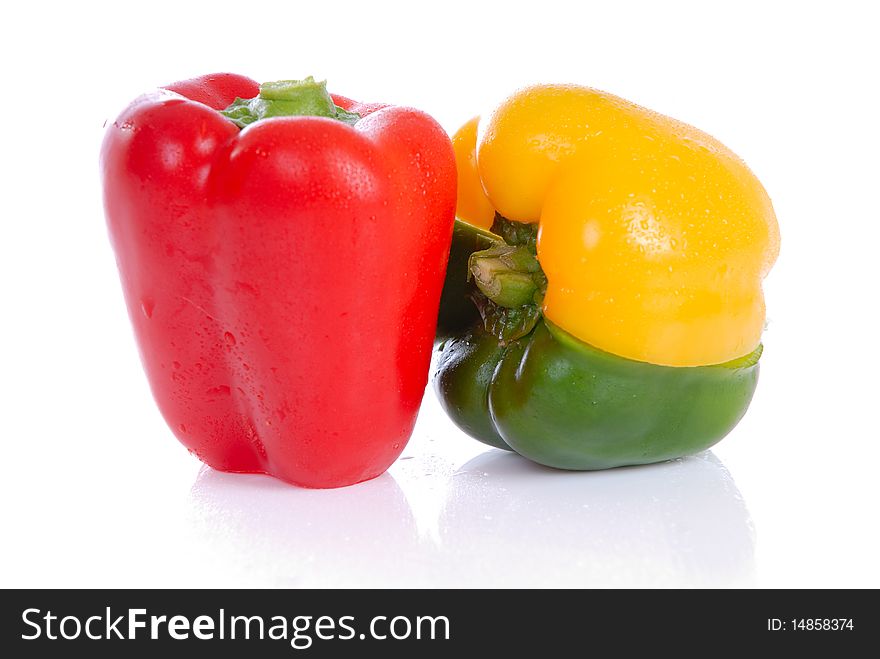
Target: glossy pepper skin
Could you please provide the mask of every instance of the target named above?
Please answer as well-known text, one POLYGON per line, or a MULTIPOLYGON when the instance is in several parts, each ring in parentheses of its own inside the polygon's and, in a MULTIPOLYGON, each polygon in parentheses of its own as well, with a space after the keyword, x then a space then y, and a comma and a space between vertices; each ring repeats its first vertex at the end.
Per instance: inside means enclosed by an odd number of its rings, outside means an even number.
POLYGON ((434 384, 444 408, 462 429, 487 444, 514 450, 542 464, 567 469, 597 469, 665 460, 704 450, 724 437, 745 413, 756 387, 765 309, 760 284, 778 255, 778 227, 767 193, 742 161, 715 139, 691 127, 600 91, 575 86, 547 85, 520 90, 503 102, 487 119, 469 122, 453 138, 459 165, 457 238, 452 247, 471 252, 451 255, 447 280, 469 281, 464 294, 445 294, 441 317, 466 318, 470 307, 471 326, 443 336, 434 384), (489 224, 485 202, 493 209, 494 248, 470 248, 489 224))
POLYGON ((619 358, 585 344, 544 319, 527 336, 504 345, 479 325, 463 335, 448 341, 442 349, 434 384, 444 407, 460 428, 488 445, 513 451, 544 465, 573 470, 592 470, 662 461, 693 454, 711 447, 732 430, 745 413, 756 388, 761 350, 727 364, 686 368, 665 367, 619 358))
POLYGON ((425 386, 454 214, 456 175, 451 142, 439 125, 424 113, 409 108, 360 104, 338 96, 331 97, 314 81, 272 87, 238 75, 218 74, 177 83, 135 100, 108 129, 101 156, 106 215, 128 309, 154 397, 171 430, 190 451, 212 467, 225 471, 266 473, 298 485, 321 488, 349 485, 380 475, 398 457, 410 435, 425 386), (320 116, 284 116, 301 86, 310 102, 295 113, 320 116))

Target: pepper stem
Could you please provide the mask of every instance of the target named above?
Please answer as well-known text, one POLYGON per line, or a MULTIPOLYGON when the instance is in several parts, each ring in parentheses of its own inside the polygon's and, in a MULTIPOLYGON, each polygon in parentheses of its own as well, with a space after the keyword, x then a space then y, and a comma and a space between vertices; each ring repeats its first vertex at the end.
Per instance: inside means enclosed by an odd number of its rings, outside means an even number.
POLYGON ((326 88, 326 81, 318 82, 311 75, 301 80, 284 80, 261 83, 259 90, 259 97, 268 100, 294 102, 299 103, 301 114, 308 115, 316 111, 321 112, 332 112, 334 104, 326 88))
POLYGON ((526 304, 540 303, 546 283, 546 279, 536 258, 527 247, 500 243, 488 249, 472 253, 468 263, 469 273, 473 278, 478 289, 490 300, 499 306, 507 308, 516 308, 526 304))
POLYGON ((547 286, 547 279, 537 259, 537 225, 513 222, 496 213, 492 228, 495 238, 488 248, 471 253, 468 262, 468 281, 473 280, 475 287, 470 296, 479 311, 485 330, 504 344, 514 341, 530 333, 542 317, 542 305, 547 286))
POLYGON ((284 80, 260 84, 259 96, 249 99, 238 98, 221 113, 243 128, 252 123, 266 118, 288 116, 311 116, 331 118, 352 125, 360 119, 360 115, 348 111, 336 105, 326 87, 326 81, 317 81, 310 76, 302 80, 284 80))

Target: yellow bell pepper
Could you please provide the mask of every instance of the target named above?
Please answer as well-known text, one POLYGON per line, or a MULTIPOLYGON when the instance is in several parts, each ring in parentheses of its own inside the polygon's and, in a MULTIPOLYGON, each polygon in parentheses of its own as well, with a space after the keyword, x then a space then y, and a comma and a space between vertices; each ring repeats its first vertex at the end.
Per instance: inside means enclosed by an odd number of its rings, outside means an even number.
POLYGON ((470 120, 453 138, 459 169, 459 218, 488 228, 495 213, 519 223, 539 223, 536 255, 548 282, 541 309, 547 319, 576 338, 607 353, 652 364, 678 367, 720 364, 751 354, 758 347, 766 315, 761 284, 779 253, 779 229, 767 192, 741 159, 714 138, 690 126, 601 91, 573 85, 541 85, 523 89, 506 99, 488 118, 470 120))

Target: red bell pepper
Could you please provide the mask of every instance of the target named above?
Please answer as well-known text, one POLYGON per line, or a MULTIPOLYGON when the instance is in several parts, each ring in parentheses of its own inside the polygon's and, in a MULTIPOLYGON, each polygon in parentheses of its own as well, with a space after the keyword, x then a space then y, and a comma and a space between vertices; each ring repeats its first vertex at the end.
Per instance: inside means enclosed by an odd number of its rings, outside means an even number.
POLYGON ((173 433, 198 458, 221 471, 265 473, 307 487, 337 487, 369 479, 383 473, 402 451, 411 433, 426 383, 456 204, 456 171, 450 139, 428 115, 410 108, 361 104, 328 94, 322 83, 311 80, 261 85, 238 75, 219 74, 176 83, 135 100, 108 129, 101 154, 105 210, 130 316, 154 397, 173 433))

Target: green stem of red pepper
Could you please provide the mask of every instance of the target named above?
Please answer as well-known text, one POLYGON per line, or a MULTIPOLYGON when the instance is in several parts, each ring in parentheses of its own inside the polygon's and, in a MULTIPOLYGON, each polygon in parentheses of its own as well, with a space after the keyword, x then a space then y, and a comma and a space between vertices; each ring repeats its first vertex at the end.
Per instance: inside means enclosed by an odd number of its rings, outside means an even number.
POLYGON ((221 113, 242 128, 262 119, 287 116, 314 116, 335 119, 353 126, 361 117, 356 113, 350 112, 336 105, 326 87, 326 81, 317 81, 310 76, 302 80, 286 80, 264 83, 260 85, 259 95, 249 99, 238 98, 221 113))

